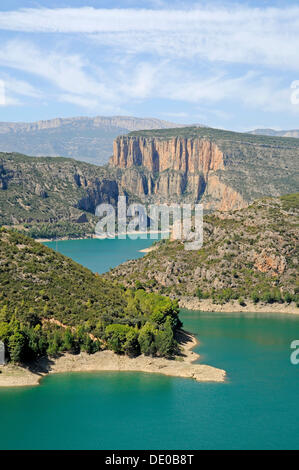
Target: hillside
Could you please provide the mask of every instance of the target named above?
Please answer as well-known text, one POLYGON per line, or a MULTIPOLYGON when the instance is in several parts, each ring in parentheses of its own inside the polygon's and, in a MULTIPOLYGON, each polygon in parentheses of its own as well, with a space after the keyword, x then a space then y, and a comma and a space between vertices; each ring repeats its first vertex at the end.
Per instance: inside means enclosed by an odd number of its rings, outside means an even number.
POLYGON ((120 134, 124 134, 133 130, 163 128, 176 127, 179 125, 173 123, 157 119, 149 118, 139 118, 127 116, 104 117, 98 116, 93 118, 86 117, 60 118, 44 121, 39 121, 31 123, 24 123, 0 122, 0 152, 18 152, 24 154, 36 156, 59 156, 75 158, 83 161, 99 165, 105 164, 112 153, 113 140, 120 134))
POLYGON ((249 300, 266 303, 299 301, 298 258, 298 231, 299 193, 279 198, 265 198, 257 201, 245 209, 223 213, 218 212, 204 216, 204 246, 198 251, 186 251, 182 242, 165 240, 158 243, 155 249, 142 258, 124 263, 108 273, 105 278, 121 281, 125 286, 142 286, 149 291, 159 292, 179 298, 186 297, 197 297, 201 299, 211 299, 216 303, 223 303, 238 299, 241 304, 249 300))
POLYGON ((299 138, 299 131, 298 129, 288 130, 282 130, 278 131, 273 129, 256 129, 254 130, 249 132, 250 134, 259 135, 273 136, 284 137, 299 138))
POLYGON ((4 341, 11 360, 17 362, 47 354, 55 354, 66 351, 78 352, 82 349, 88 352, 94 352, 100 349, 107 348, 119 353, 137 355, 141 352, 146 354, 168 356, 175 352, 176 346, 174 338, 177 328, 181 326, 178 316, 178 307, 176 302, 160 295, 148 294, 141 290, 126 290, 119 286, 98 276, 70 259, 19 233, 1 228, 0 233, 0 340, 4 341))
POLYGON ((19 154, 8 154, 0 153, 0 224, 13 226, 19 230, 26 230, 30 236, 41 238, 48 238, 66 236, 77 237, 94 232, 95 222, 94 212, 96 205, 102 202, 116 203, 118 196, 118 186, 114 177, 109 176, 112 172, 96 166, 86 163, 64 158, 29 157, 19 154))

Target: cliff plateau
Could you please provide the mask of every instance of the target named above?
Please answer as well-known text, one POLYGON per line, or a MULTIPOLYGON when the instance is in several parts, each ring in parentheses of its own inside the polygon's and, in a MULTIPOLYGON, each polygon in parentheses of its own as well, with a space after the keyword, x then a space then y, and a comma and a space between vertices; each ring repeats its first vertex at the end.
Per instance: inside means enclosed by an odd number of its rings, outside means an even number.
POLYGON ((295 140, 235 133, 214 129, 193 127, 187 128, 133 132, 128 135, 118 137, 114 142, 113 155, 110 160, 110 167, 118 169, 118 176, 122 187, 145 202, 165 203, 170 202, 203 202, 206 210, 224 210, 239 209, 248 205, 252 200, 264 196, 276 196, 298 190, 298 182, 299 142, 295 140))

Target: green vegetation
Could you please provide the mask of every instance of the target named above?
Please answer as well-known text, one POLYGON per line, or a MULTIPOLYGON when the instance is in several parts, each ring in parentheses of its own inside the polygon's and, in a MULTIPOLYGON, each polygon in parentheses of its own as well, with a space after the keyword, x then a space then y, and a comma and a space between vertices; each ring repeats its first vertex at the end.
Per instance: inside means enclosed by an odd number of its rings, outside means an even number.
POLYGON ((118 193, 117 184, 112 170, 67 158, 31 157, 19 154, 6 154, 0 152, 0 225, 11 226, 22 232, 34 238, 81 237, 93 233, 97 219, 94 214, 96 204, 100 202, 102 198, 109 202, 114 202, 118 193))
POLYGON ((299 192, 279 198, 264 198, 241 210, 224 213, 209 214, 204 217, 204 245, 199 251, 186 251, 181 241, 161 240, 154 251, 142 258, 130 261, 112 270, 105 278, 116 280, 123 279, 127 286, 132 286, 136 282, 149 292, 158 292, 177 297, 196 297, 201 300, 209 299, 218 304, 224 304, 233 300, 244 306, 247 301, 268 303, 299 303, 298 258, 298 228, 299 192))
POLYGON ((293 138, 269 136, 263 135, 257 135, 245 133, 241 133, 219 129, 204 127, 199 127, 191 126, 191 127, 160 129, 134 131, 129 133, 128 137, 134 136, 139 137, 137 136, 151 137, 164 140, 176 137, 193 138, 198 137, 217 142, 220 141, 236 142, 246 144, 251 143, 260 145, 273 146, 279 148, 288 148, 299 149, 299 141, 293 138))
POLYGON ((154 293, 148 293, 142 288, 127 289, 120 285, 104 279, 68 258, 17 232, 2 228, 0 232, 0 257, 1 261, 0 282, 0 339, 4 341, 10 360, 14 362, 28 361, 47 354, 54 355, 67 351, 74 353, 82 351, 93 353, 99 349, 108 348, 118 353, 133 356, 142 353, 169 357, 177 351, 176 330, 182 326, 178 316, 178 302, 154 293))

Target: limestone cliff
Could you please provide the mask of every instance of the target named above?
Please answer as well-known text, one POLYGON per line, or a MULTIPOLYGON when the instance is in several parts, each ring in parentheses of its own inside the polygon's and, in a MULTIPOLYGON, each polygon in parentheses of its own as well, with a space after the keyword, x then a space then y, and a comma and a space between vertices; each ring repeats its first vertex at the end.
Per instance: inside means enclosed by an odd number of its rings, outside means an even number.
POLYGON ((110 160, 110 168, 118 169, 120 185, 127 191, 144 201, 160 203, 171 202, 193 202, 202 201, 206 210, 223 210, 240 209, 256 198, 266 195, 274 196, 298 190, 298 177, 299 143, 291 139, 285 139, 234 133, 212 129, 194 127, 190 128, 132 132, 128 135, 117 137, 114 142, 113 155, 110 160))
POLYGON ((215 143, 201 138, 186 138, 177 136, 167 140, 134 136, 120 136, 114 142, 114 152, 109 164, 123 170, 121 176, 121 185, 141 199, 151 199, 157 202, 176 202, 184 199, 194 202, 199 201, 205 193, 209 199, 206 204, 206 209, 215 209, 228 210, 245 206, 245 202, 239 194, 228 186, 220 182, 215 172, 219 170, 224 170, 224 158, 223 153, 215 143))

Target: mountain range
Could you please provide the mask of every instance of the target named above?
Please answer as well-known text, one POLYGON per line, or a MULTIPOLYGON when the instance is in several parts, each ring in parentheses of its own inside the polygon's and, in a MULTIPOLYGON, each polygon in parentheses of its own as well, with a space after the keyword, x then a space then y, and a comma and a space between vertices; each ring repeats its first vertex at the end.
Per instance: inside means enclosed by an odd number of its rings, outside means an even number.
POLYGON ((275 197, 299 191, 299 139, 243 134, 208 128, 187 127, 159 130, 141 130, 115 138, 113 153, 108 165, 98 166, 68 158, 32 157, 14 153, 0 153, 0 224, 14 227, 36 238, 77 237, 93 233, 95 225, 95 207, 101 203, 110 203, 115 206, 119 196, 124 194, 129 202, 157 203, 202 203, 206 212, 218 210, 229 211, 243 208, 258 198, 269 196, 275 197))
POLYGON ((17 152, 34 156, 58 156, 69 157, 95 164, 100 165, 107 163, 108 159, 112 154, 113 140, 120 134, 125 134, 133 130, 167 128, 174 127, 180 127, 180 125, 165 121, 153 118, 141 118, 125 116, 106 117, 98 116, 93 118, 87 117, 59 118, 28 123, 20 122, 0 122, 0 151, 7 152, 17 152))

